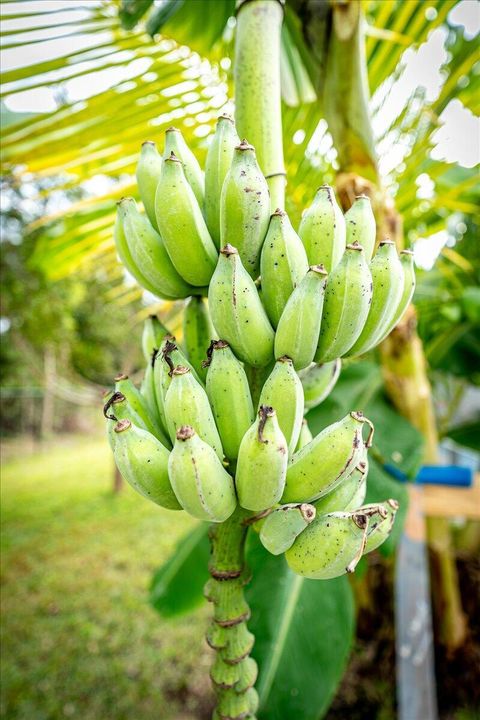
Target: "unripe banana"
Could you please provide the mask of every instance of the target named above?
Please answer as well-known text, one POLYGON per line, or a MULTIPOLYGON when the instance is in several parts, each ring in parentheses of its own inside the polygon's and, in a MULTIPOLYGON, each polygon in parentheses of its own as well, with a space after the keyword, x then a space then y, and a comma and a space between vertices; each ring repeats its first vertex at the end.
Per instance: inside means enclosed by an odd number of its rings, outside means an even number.
POLYGON ((392 320, 379 342, 384 340, 398 323, 401 319, 412 299, 415 290, 416 282, 414 264, 414 255, 412 251, 403 249, 400 253, 400 261, 403 271, 403 289, 402 296, 392 320))
POLYGON ((337 577, 349 572, 353 572, 363 553, 367 537, 369 518, 359 510, 358 513, 342 512, 335 512, 321 515, 317 514, 315 519, 297 538, 292 546, 285 554, 288 565, 296 574, 312 579, 329 579, 337 577))
POLYGON ((132 424, 144 430, 148 430, 146 425, 141 417, 132 407, 124 395, 120 391, 116 391, 110 394, 104 405, 103 410, 104 417, 113 421, 113 425, 120 420, 130 420, 132 424))
POLYGON ((198 162, 194 154, 188 146, 180 130, 174 127, 171 127, 166 130, 165 139, 164 160, 168 158, 173 154, 182 161, 185 177, 193 191, 200 208, 203 208, 205 187, 204 175, 198 162))
POLYGON ((208 398, 204 389, 193 376, 189 367, 177 366, 173 370, 170 384, 165 396, 164 407, 167 428, 173 443, 180 427, 187 425, 192 426, 201 438, 213 448, 221 461, 223 457, 223 451, 220 437, 217 430, 208 398))
POLYGON ((324 363, 342 356, 351 348, 358 338, 365 324, 368 314, 372 296, 372 280, 369 268, 365 260, 363 248, 355 243, 347 245, 345 252, 341 261, 328 277, 318 348, 314 358, 316 363, 324 363))
POLYGON ((174 267, 184 280, 194 286, 204 286, 208 284, 217 263, 217 251, 209 233, 196 198, 185 176, 181 162, 173 153, 163 161, 162 173, 158 184, 155 203, 158 228, 174 267))
POLYGON ((139 390, 126 374, 121 373, 115 377, 115 391, 121 393, 127 400, 129 405, 141 419, 145 428, 159 439, 168 441, 165 437, 161 426, 155 421, 150 412, 148 403, 139 390))
POLYGON ((289 297, 308 271, 307 255, 300 239, 293 229, 287 214, 278 208, 271 216, 267 234, 262 248, 260 269, 262 282, 262 301, 272 325, 276 328, 289 297))
POLYGON ((365 325, 358 339, 348 352, 350 356, 359 355, 366 352, 376 346, 390 326, 401 299, 404 285, 404 276, 401 264, 396 251, 395 242, 385 241, 380 243, 377 251, 370 265, 373 283, 373 294, 369 312, 365 325))
POLYGON ((311 266, 300 283, 295 289, 288 300, 277 327, 274 349, 276 359, 283 356, 287 356, 291 358, 297 371, 307 367, 313 360, 318 343, 321 325, 327 274, 323 266, 311 266))
POLYGON ((158 230, 155 212, 155 200, 156 190, 160 176, 162 167, 162 158, 154 142, 150 141, 146 141, 142 145, 136 171, 136 178, 141 200, 143 204, 148 218, 153 227, 158 230))
POLYGON ((327 185, 323 185, 318 190, 312 204, 303 215, 299 228, 299 235, 305 247, 309 264, 323 264, 329 274, 335 268, 342 258, 346 245, 346 232, 344 216, 337 202, 333 188, 327 185))
POLYGON ((241 440, 254 420, 255 415, 248 382, 243 366, 234 355, 225 341, 220 340, 212 342, 209 352, 208 371, 206 381, 206 390, 221 439, 225 455, 228 459, 233 460, 237 458, 241 440))
POLYGON ((162 443, 167 447, 172 447, 167 430, 162 418, 159 412, 157 404, 155 388, 154 365, 157 353, 154 349, 150 362, 149 361, 146 366, 140 389, 141 394, 145 400, 148 407, 149 415, 157 430, 162 430, 158 436, 162 443))
POLYGON ((344 511, 355 510, 363 503, 366 492, 366 483, 368 471, 368 461, 365 459, 367 454, 365 450, 364 457, 357 465, 349 477, 347 477, 330 492, 314 503, 317 513, 322 514, 338 511, 344 511))
POLYGON ((133 425, 128 419, 118 421, 114 429, 116 436, 114 451, 115 462, 123 478, 136 490, 142 495, 157 504, 172 510, 180 510, 181 506, 178 501, 171 486, 168 474, 169 451, 150 433, 133 425))
POLYGON ((273 511, 268 515, 262 523, 260 533, 260 539, 265 548, 274 555, 278 555, 283 553, 291 547, 299 534, 314 520, 316 512, 313 506, 305 503, 299 504, 284 505, 273 511))
POLYGON ((367 505, 361 507, 355 512, 366 513, 369 517, 369 522, 367 534, 367 540, 363 554, 368 554, 380 546, 389 536, 395 520, 395 516, 399 506, 398 502, 392 498, 382 503, 367 505))
POLYGON ((297 444, 295 451, 297 452, 313 440, 313 436, 309 428, 307 420, 304 418, 302 422, 301 428, 297 444))
POLYGON ((166 393, 170 384, 174 367, 179 365, 189 367, 196 380, 200 381, 196 372, 177 345, 175 339, 172 335, 167 335, 162 342, 159 351, 153 359, 154 363, 154 389, 157 407, 162 425, 166 430, 167 426, 164 406, 166 393))
POLYGON ((142 335, 142 349, 146 362, 152 362, 152 354, 154 350, 158 351, 165 336, 168 334, 168 330, 165 328, 156 315, 151 315, 146 318, 144 323, 142 335))
POLYGON ((177 431, 175 444, 168 461, 168 468, 170 480, 176 495, 184 509, 193 516, 201 520, 206 520, 214 522, 223 522, 233 513, 237 504, 233 480, 227 472, 211 446, 202 440, 191 426, 182 426, 177 431))
POLYGON ((302 384, 289 357, 281 357, 276 362, 273 370, 267 379, 263 387, 260 398, 259 405, 274 406, 280 428, 287 442, 289 455, 293 455, 297 445, 302 425, 304 409, 304 402, 302 384))
POLYGON ((114 239, 117 252, 121 262, 126 270, 132 275, 141 287, 145 289, 154 295, 158 295, 159 289, 156 285, 152 285, 147 278, 143 276, 133 259, 131 252, 128 246, 127 239, 124 230, 124 224, 123 219, 124 213, 122 207, 123 199, 117 203, 117 213, 114 228, 114 239))
POLYGON ((228 243, 235 242, 243 264, 248 273, 255 279, 259 273, 260 252, 268 227, 270 212, 270 203, 268 185, 257 163, 254 148, 244 140, 235 149, 231 166, 225 178, 221 196, 220 217, 221 237, 220 242, 221 248, 228 243))
POLYGON ((288 450, 285 438, 281 431, 273 407, 261 406, 256 420, 243 437, 239 450, 236 473, 236 487, 240 505, 246 509, 258 512, 270 507, 277 503, 280 499, 284 489, 288 458, 288 450))
POLYGON ((376 231, 376 227, 375 218, 372 209, 370 200, 365 194, 357 197, 354 203, 345 215, 346 231, 346 240, 348 245, 356 242, 364 248, 366 261, 370 263, 375 245, 376 231))
POLYGON ((221 251, 216 269, 212 277, 208 295, 210 312, 213 324, 220 337, 228 342, 239 359, 255 367, 266 366, 273 358, 274 333, 260 299, 255 284, 243 266, 237 249, 227 244, 221 251))
POLYGON ((188 302, 184 312, 183 324, 184 344, 189 361, 194 367, 200 378, 204 383, 206 376, 206 369, 202 364, 211 341, 216 335, 210 317, 209 310, 207 304, 202 297, 196 296, 192 296, 188 302))
MULTIPOLYGON (((368 419, 360 412, 351 412, 341 420, 327 427, 310 442, 295 454, 289 463, 285 488, 282 498, 282 502, 310 502, 318 499, 332 490, 347 477, 351 474, 361 459, 364 445, 362 438, 362 428, 365 421, 373 427, 368 419)), ((370 447, 372 433, 365 444, 370 447)))
POLYGON ((341 368, 341 359, 337 359, 323 364, 314 364, 298 373, 303 387, 305 404, 305 409, 310 409, 316 407, 326 399, 332 391, 336 384, 340 374, 341 368))
POLYGON ((161 237, 152 226, 146 216, 139 214, 134 198, 123 198, 120 202, 119 206, 123 219, 123 228, 132 259, 142 275, 151 285, 157 289, 156 294, 165 299, 172 299, 188 297, 192 293, 193 289, 179 274, 172 263, 161 237))
POLYGON ((235 147, 240 143, 233 119, 225 114, 220 116, 217 122, 215 133, 207 153, 205 168, 205 215, 208 228, 217 248, 220 249, 220 208, 222 187, 226 176, 231 166, 235 147))

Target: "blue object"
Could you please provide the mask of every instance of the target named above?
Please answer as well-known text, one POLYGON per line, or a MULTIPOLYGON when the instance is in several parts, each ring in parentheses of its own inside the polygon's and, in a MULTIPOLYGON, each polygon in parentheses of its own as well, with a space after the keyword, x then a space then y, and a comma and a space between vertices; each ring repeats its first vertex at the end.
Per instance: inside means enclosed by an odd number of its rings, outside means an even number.
MULTIPOLYGON (((413 482, 416 484, 427 485, 433 484, 460 487, 471 487, 473 483, 473 472, 471 468, 454 465, 428 465, 422 467, 413 482)), ((409 478, 398 468, 389 464, 384 464, 384 469, 392 476, 398 480, 404 482, 408 482, 409 478)))

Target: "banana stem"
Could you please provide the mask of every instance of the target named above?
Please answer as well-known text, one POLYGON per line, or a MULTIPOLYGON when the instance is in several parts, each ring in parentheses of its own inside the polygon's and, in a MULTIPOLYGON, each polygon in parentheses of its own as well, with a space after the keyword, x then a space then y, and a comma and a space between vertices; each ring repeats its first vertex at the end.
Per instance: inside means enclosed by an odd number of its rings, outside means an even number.
POLYGON ((213 619, 207 634, 207 642, 217 653, 211 669, 211 677, 217 700, 217 705, 212 716, 213 720, 240 720, 247 717, 253 719, 257 709, 258 697, 254 687, 257 675, 257 667, 255 661, 249 657, 254 641, 254 636, 248 631, 247 622, 250 616, 250 610, 244 595, 244 588, 250 578, 245 564, 244 549, 248 526, 245 521, 251 514, 238 507, 234 514, 225 523, 213 524, 210 529, 211 555, 209 566, 210 578, 205 587, 205 595, 208 601, 213 602, 213 619))
POLYGON ((285 199, 285 175, 282 132, 280 74, 280 43, 283 18, 283 2, 279 0, 241 0, 237 4, 237 20, 235 50, 234 77, 235 83, 236 123, 239 136, 248 140, 255 148, 258 162, 267 180, 270 191, 272 213, 277 208, 284 209, 285 199))

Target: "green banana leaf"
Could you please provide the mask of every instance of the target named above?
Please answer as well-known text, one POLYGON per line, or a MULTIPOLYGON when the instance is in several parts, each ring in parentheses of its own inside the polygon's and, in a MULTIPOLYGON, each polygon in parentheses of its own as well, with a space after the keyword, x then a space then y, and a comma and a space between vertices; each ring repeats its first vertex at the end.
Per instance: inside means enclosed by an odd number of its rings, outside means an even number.
POLYGON ((207 523, 201 523, 181 539, 170 559, 155 572, 152 579, 150 589, 150 603, 163 616, 169 618, 178 616, 192 611, 203 602, 203 587, 208 578, 208 561, 210 553, 207 523))
POLYGON ((346 577, 325 581, 308 580, 296 575, 289 569, 283 556, 277 557, 269 554, 262 546, 256 533, 251 531, 247 545, 247 562, 254 576, 245 593, 253 613, 249 625, 256 638, 252 654, 259 664, 260 672, 256 685, 260 700, 259 720, 284 720, 288 717, 297 720, 317 720, 324 715, 330 704, 345 669, 354 635, 354 603, 351 589, 346 577))

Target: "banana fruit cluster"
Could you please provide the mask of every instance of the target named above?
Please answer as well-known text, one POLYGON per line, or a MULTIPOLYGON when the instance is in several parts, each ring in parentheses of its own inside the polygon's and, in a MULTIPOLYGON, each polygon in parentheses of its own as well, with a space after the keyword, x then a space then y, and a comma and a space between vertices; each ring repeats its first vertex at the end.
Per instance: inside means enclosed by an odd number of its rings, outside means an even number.
POLYGON ((303 217, 297 235, 285 211, 270 208, 269 187, 258 165, 253 146, 238 138, 232 118, 222 115, 208 150, 204 174, 178 129, 168 128, 163 156, 151 141, 143 144, 137 168, 137 180, 144 213, 130 197, 120 200, 114 234, 118 254, 126 269, 147 290, 166 300, 186 299, 181 343, 153 315, 145 323, 142 343, 146 367, 140 390, 125 374, 116 377, 114 390, 104 399, 108 438, 121 474, 139 493, 165 508, 188 511, 194 518, 220 524, 229 518, 238 506, 247 510, 264 546, 274 554, 284 554, 293 571, 308 578, 329 578, 353 571, 361 556, 377 547, 390 533, 397 507, 395 500, 364 506, 368 469, 368 448, 372 445, 373 425, 361 412, 353 411, 313 437, 303 415, 326 399, 339 377, 342 357, 355 357, 377 346, 399 322, 411 299, 415 285, 412 253, 404 251, 398 255, 394 244, 386 239, 375 248, 376 226, 369 199, 361 196, 344 216, 330 187, 321 187, 303 217))

